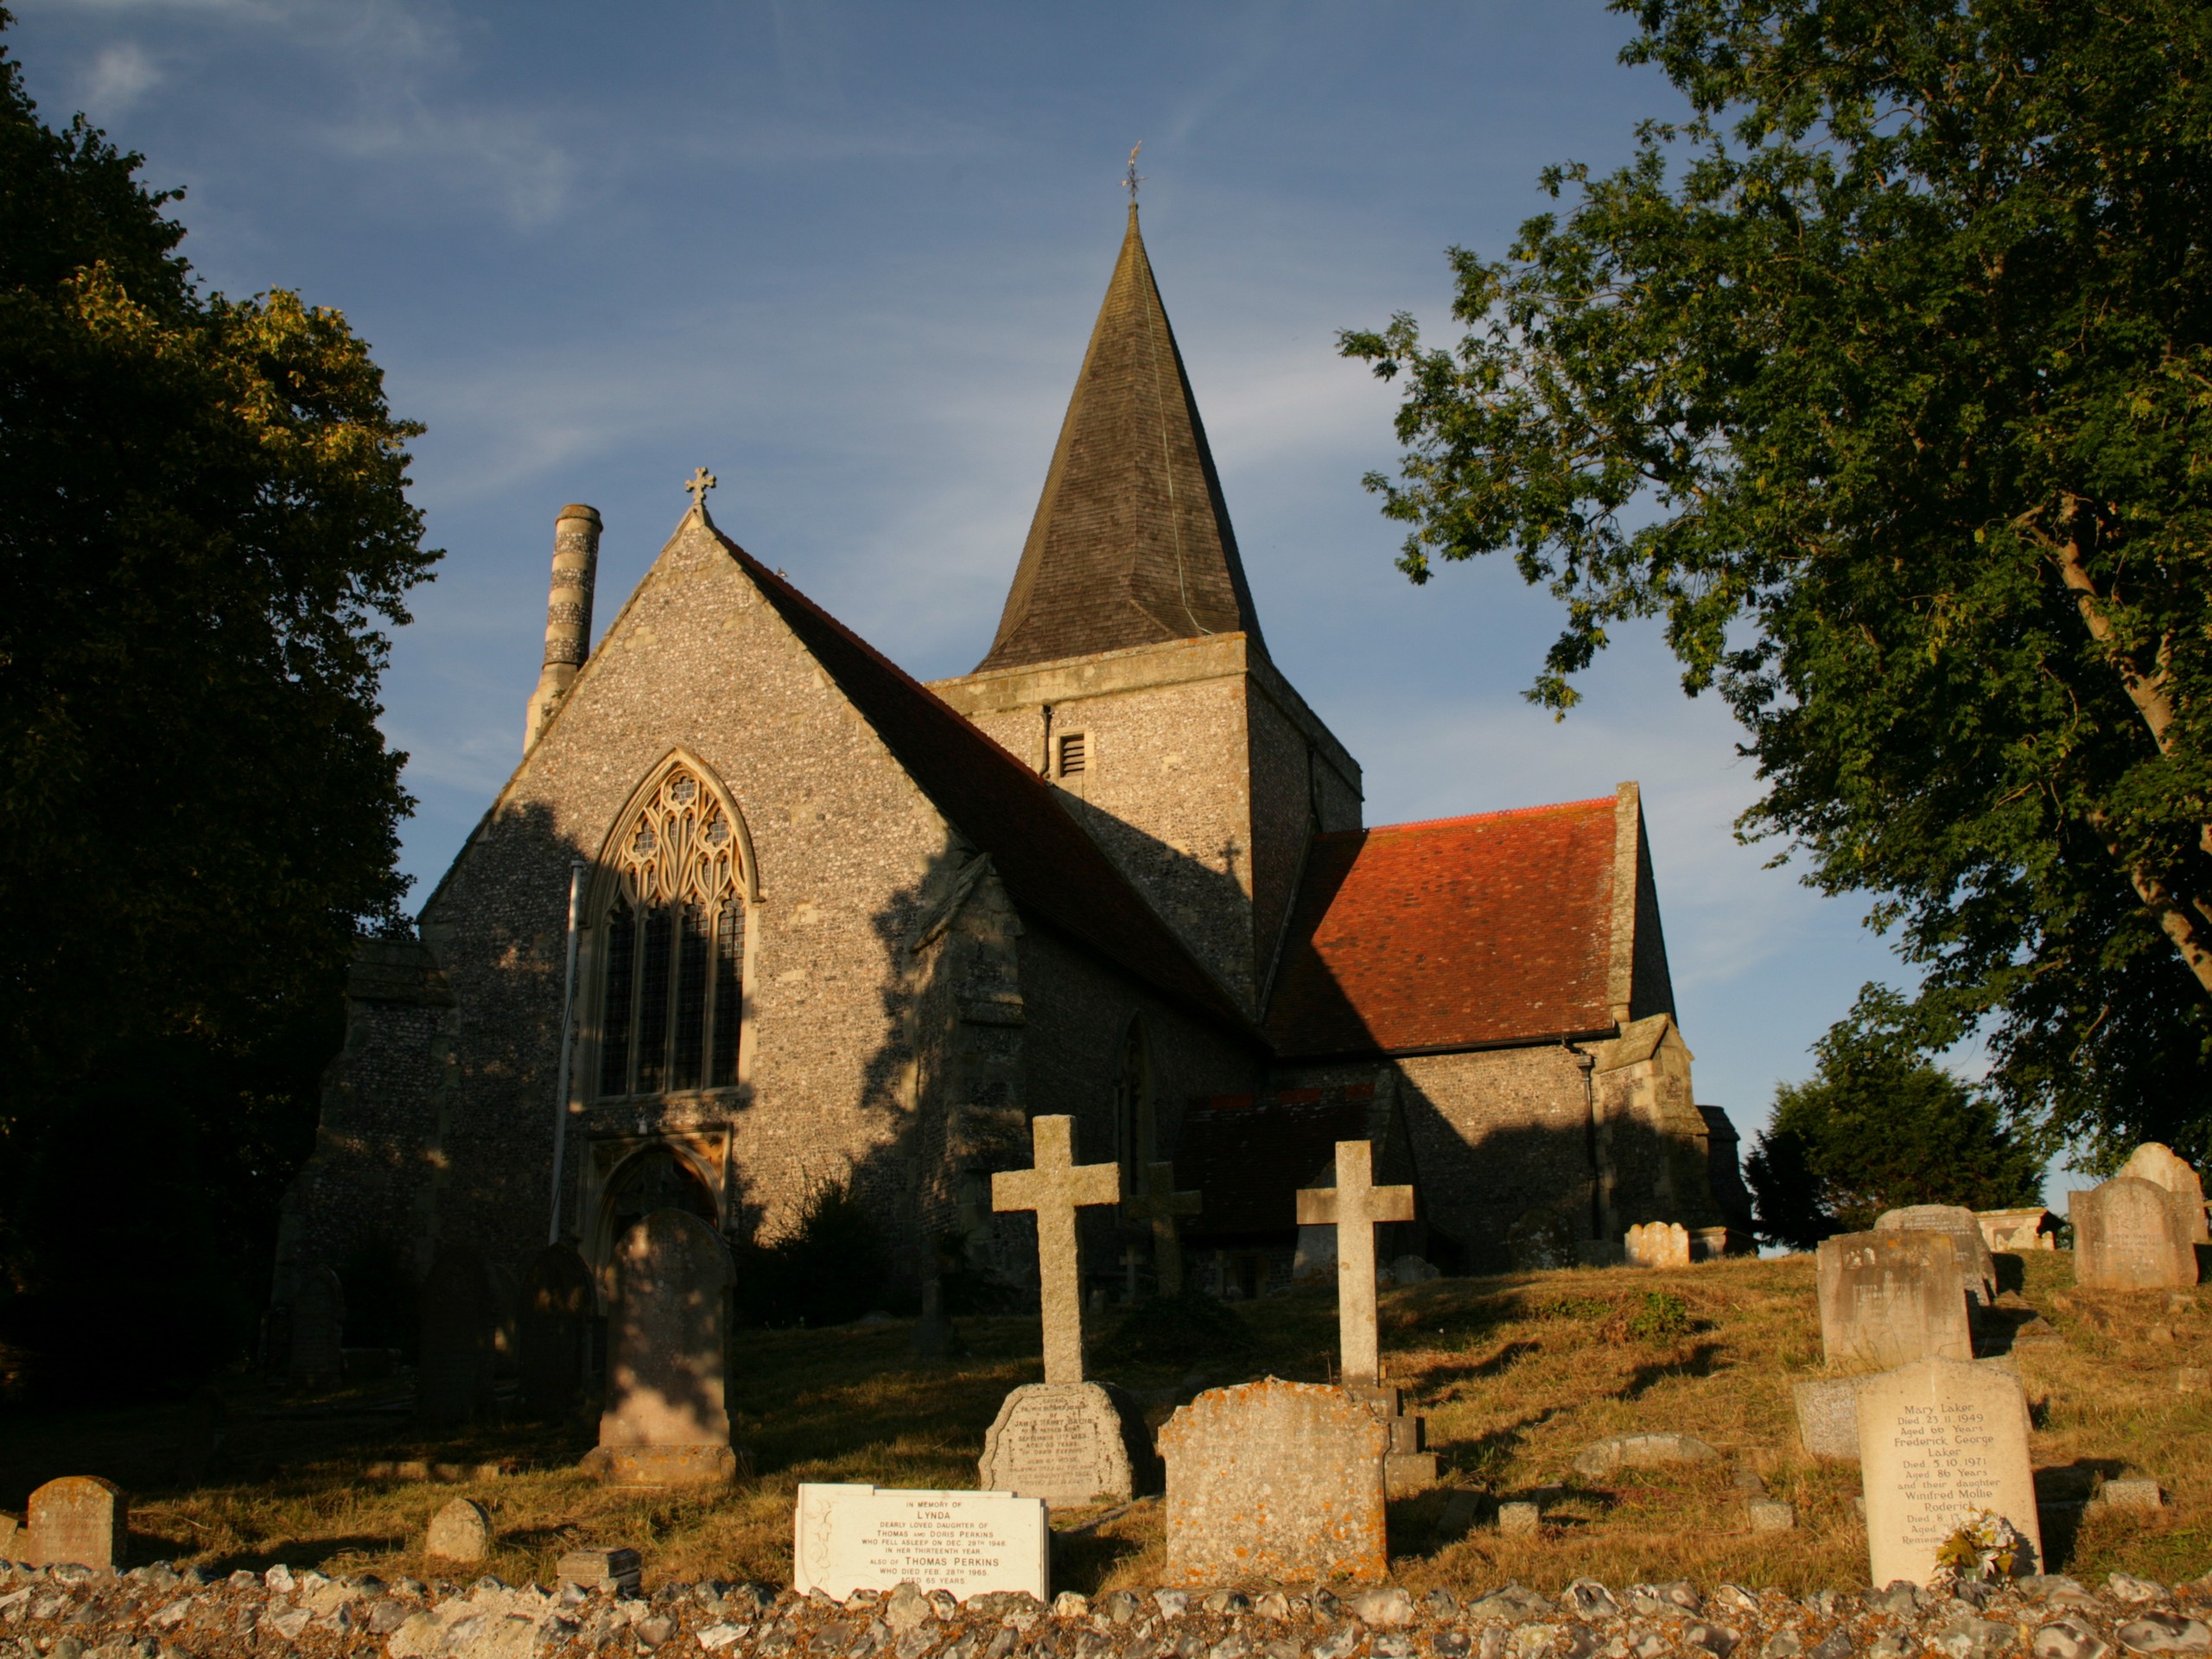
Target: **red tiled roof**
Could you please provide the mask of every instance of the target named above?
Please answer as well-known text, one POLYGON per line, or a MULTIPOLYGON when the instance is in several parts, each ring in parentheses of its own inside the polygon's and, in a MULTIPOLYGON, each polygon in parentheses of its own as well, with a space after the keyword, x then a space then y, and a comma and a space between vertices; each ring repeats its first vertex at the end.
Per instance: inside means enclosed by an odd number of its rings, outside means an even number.
POLYGON ((1106 955, 1156 989, 1256 1039, 1253 1027, 1054 796, 1050 785, 973 724, 792 586, 717 531, 717 537, 893 753, 907 773, 968 841, 991 856, 995 868, 1018 904, 1106 955))
POLYGON ((1617 801, 1604 799, 1324 836, 1314 841, 1266 1026, 1280 1054, 1311 1056, 1467 1047, 1611 1031, 1613 1022, 1608 995, 1617 801))

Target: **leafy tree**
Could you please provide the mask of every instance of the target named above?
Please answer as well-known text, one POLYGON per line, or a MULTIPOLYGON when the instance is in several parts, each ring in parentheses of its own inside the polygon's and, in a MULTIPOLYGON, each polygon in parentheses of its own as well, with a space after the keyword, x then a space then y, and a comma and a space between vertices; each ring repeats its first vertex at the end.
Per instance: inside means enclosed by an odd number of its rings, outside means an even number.
POLYGON ((184 232, 137 176, 142 157, 119 152, 79 117, 60 131, 40 121, 16 62, 0 52, 0 1036, 10 1058, 0 1089, 0 1323, 20 1341, 83 1357, 94 1332, 160 1346, 188 1325, 196 1342, 161 1351, 188 1370, 196 1350, 219 1349, 261 1296, 276 1190, 312 1139, 314 1076, 336 1045, 340 976, 358 926, 397 913, 397 827, 410 804, 375 722, 388 625, 407 620, 401 600, 436 560, 404 493, 410 424, 391 416, 377 368, 340 315, 278 290, 244 302, 200 291, 176 248, 184 232))
POLYGON ((1562 712, 1576 700, 1572 680, 1624 620, 1661 615, 1691 695, 1716 687, 1745 726, 1765 791, 1738 832, 1793 842, 1821 890, 1875 894, 1872 918, 1924 976, 1914 1016, 1931 1049, 1981 1031, 1999 1101, 2052 1147, 2069 1141, 2100 1157, 2142 1135, 2212 1154, 2212 8, 2191 0, 1614 0, 1642 28, 1624 58, 1659 66, 1688 101, 1691 119, 1645 124, 1635 160, 1606 177, 1567 165, 1543 175, 1564 210, 1529 219, 1503 260, 1454 250, 1459 340, 1434 349, 1407 315, 1341 342, 1382 376, 1405 375, 1400 476, 1369 480, 1409 533, 1400 567, 1419 582, 1440 562, 1503 550, 1565 603, 1565 625, 1529 695, 1562 712))
POLYGON ((1832 1233, 1869 1230, 1883 1211, 1912 1205, 1946 1204, 1985 1210, 2022 1206, 2038 1201, 2044 1159, 2007 1130, 1995 1105, 1950 1074, 1929 1063, 1915 1045, 1910 1012, 1892 991, 1868 986, 1851 1014, 1815 1046, 1819 1063, 1813 1080, 1778 1089, 1770 1124, 1759 1136, 1745 1165, 1759 1232, 1767 1241, 1808 1249, 1832 1233))

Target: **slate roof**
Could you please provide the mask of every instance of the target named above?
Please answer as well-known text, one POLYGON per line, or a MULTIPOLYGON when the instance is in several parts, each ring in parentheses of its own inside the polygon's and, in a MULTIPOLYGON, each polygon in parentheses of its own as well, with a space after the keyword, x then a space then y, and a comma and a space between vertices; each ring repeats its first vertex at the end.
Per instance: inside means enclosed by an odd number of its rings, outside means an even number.
POLYGON ((1018 666, 1213 633, 1242 631, 1259 640, 1257 620, 1199 414, 1148 262, 1132 204, 1128 231, 1064 421, 1046 483, 990 652, 976 671, 1018 666))
POLYGON ((1615 1026, 1608 995, 1618 802, 1608 798, 1317 836, 1312 849, 1266 1024, 1279 1055, 1301 1057, 1429 1051, 1611 1033, 1615 1026))
POLYGON ((1096 949, 1154 988, 1256 1039, 1258 1032, 1055 797, 1051 786, 953 709, 780 576, 717 531, 714 533, 890 749, 908 774, 971 844, 991 855, 995 869, 1020 905, 1096 949))

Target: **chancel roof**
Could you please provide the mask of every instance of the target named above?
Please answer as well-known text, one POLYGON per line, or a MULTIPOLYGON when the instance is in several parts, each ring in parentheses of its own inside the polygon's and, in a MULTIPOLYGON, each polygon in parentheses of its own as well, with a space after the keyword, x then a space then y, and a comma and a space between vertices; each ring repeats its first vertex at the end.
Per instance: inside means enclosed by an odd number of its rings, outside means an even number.
POLYGON ((979 851, 988 855, 1010 893, 1026 910, 1089 944, 1170 997, 1258 1038, 1249 1021, 1099 847, 1056 799, 1050 785, 946 703, 781 577, 716 531, 716 537, 946 819, 979 851))
POLYGON ((1258 624, 1199 414, 1150 268, 1132 204, 1128 231, 1066 413, 1044 489, 990 652, 977 672, 1239 630, 1258 639, 1258 624))
POLYGON ((1309 1057, 1433 1051, 1611 1033, 1616 1022, 1609 978, 1614 962, 1618 803, 1608 798, 1315 837, 1266 1023, 1278 1054, 1309 1057))

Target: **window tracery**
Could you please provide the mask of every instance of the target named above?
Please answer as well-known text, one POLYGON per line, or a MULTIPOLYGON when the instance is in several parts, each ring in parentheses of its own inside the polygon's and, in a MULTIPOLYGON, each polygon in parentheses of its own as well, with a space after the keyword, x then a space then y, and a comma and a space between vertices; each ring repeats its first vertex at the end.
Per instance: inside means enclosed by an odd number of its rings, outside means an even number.
POLYGON ((602 1096, 678 1092, 729 1086, 737 1081, 746 915, 738 836, 718 797, 692 769, 672 766, 616 837, 612 854, 615 891, 605 918, 599 1090, 602 1096))

